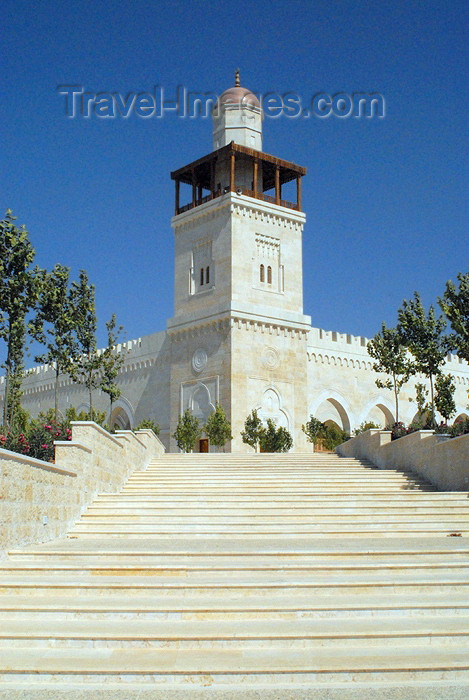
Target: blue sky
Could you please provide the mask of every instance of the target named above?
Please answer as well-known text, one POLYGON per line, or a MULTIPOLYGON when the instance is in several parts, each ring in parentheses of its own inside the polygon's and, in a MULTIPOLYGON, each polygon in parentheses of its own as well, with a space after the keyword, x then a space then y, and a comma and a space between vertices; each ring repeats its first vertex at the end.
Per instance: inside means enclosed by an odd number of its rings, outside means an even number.
POLYGON ((304 235, 304 306, 314 326, 372 337, 383 320, 394 326, 397 308, 418 289, 426 304, 435 303, 447 280, 468 269, 467 144, 467 2, 358 1, 302 0, 223 3, 126 1, 74 2, 5 0, 3 10, 1 131, 3 211, 9 206, 29 230, 39 265, 50 268, 57 262, 70 266, 75 278, 82 267, 96 285, 101 344, 104 340, 104 322, 115 312, 129 339, 164 329, 173 308, 173 235, 170 225, 175 195, 169 172, 211 151, 211 120, 167 115, 163 118, 68 119, 57 85, 76 84, 91 92, 149 92, 158 84, 170 98, 179 84, 192 91, 220 93, 232 84, 235 67, 241 69, 242 84, 256 93, 295 91, 305 104, 317 93, 379 92, 385 97, 386 116, 382 119, 265 118, 264 151, 307 167, 303 185, 303 206, 307 219, 304 235))

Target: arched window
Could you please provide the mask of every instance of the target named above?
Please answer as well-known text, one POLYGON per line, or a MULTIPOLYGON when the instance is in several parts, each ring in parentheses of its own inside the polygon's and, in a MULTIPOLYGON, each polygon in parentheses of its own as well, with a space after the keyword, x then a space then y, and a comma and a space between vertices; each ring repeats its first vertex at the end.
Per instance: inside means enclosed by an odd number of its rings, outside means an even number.
POLYGON ((267 271, 267 283, 271 285, 272 283, 272 270, 271 266, 268 266, 267 271))
POLYGON ((200 271, 200 285, 203 286, 204 284, 204 268, 201 268, 200 271))
POLYGON ((262 284, 265 280, 265 269, 263 264, 261 264, 260 267, 260 281, 262 284))
POLYGON ((210 267, 208 266, 206 267, 205 280, 206 284, 209 284, 210 280, 210 267))

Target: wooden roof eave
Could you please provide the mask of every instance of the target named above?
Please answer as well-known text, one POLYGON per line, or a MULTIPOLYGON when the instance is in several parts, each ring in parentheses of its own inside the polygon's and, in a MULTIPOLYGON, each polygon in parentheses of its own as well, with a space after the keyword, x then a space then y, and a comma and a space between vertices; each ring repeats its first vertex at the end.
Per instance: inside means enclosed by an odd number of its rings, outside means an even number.
MULTIPOLYGON (((192 185, 193 171, 204 166, 207 171, 210 163, 224 157, 228 157, 232 152, 241 154, 253 159, 257 159, 262 164, 270 165, 273 169, 278 166, 282 172, 282 181, 287 182, 294 179, 299 175, 301 177, 306 174, 306 168, 259 151, 231 142, 231 143, 191 163, 171 172, 171 178, 192 185)), ((270 182, 270 176, 265 179, 270 182)))

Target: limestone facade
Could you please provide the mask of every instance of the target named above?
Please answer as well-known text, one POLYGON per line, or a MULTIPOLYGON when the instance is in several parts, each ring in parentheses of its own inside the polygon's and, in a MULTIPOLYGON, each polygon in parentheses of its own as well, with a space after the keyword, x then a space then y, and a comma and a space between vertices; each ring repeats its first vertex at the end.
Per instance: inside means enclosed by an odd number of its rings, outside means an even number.
MULTIPOLYGON (((301 179, 306 169, 262 153, 262 112, 247 89, 235 86, 223 94, 214 114, 214 152, 171 174, 176 183, 176 209, 172 222, 175 238, 174 314, 163 331, 124 343, 126 362, 119 378, 122 394, 108 417, 110 423, 125 429, 137 425, 142 419, 152 418, 161 425, 161 438, 167 449, 177 450, 172 436, 180 414, 188 406, 203 422, 218 401, 223 405, 232 424, 232 451, 250 451, 239 438, 246 416, 256 407, 264 419, 271 417, 292 432, 295 451, 311 450, 300 428, 312 414, 323 421, 333 421, 348 432, 370 419, 384 427, 394 420, 393 392, 377 388, 365 337, 328 331, 312 327, 310 317, 303 314, 302 237, 305 217, 301 210, 301 179), (285 202, 281 197, 282 183, 297 179, 297 203, 285 202), (192 201, 181 207, 179 197, 180 184, 192 186, 192 201), (275 196, 266 193, 274 187, 275 196), (236 104, 238 92, 243 98, 236 104)), ((43 366, 33 369, 24 382, 23 406, 33 414, 53 406, 54 368, 43 366)), ((449 356, 445 369, 456 377, 457 415, 468 414, 469 366, 455 356, 449 356)), ((87 410, 87 392, 64 376, 60 383, 60 406, 64 410, 70 405, 87 410)), ((400 399, 400 419, 408 424, 416 414, 414 382, 423 380, 419 376, 405 386, 400 399)), ((107 397, 96 391, 95 408, 108 411, 107 397)))

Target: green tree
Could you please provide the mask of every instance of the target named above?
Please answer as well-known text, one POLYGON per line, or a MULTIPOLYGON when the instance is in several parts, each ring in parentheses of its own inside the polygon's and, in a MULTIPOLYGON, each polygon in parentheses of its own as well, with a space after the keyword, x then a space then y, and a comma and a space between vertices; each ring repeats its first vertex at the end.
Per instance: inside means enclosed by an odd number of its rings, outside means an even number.
POLYGON ((70 426, 70 422, 75 421, 85 421, 92 420, 99 425, 106 428, 106 413, 103 411, 98 411, 93 409, 91 413, 84 411, 77 412, 76 408, 72 406, 66 409, 66 420, 69 428, 70 426))
POLYGON ((224 447, 227 441, 234 439, 231 433, 231 425, 227 419, 224 410, 217 401, 215 411, 210 414, 203 429, 209 439, 210 443, 218 447, 224 447))
POLYGON ((459 282, 459 288, 451 281, 447 281, 445 291, 442 298, 439 298, 439 304, 450 323, 451 327, 454 332, 448 336, 448 348, 455 350, 458 355, 469 363, 469 273, 460 273, 456 276, 459 282))
POLYGON ((323 436, 324 432, 324 424, 318 419, 311 415, 309 421, 304 425, 302 425, 302 430, 305 434, 309 442, 310 442, 316 445, 320 440, 323 436))
POLYGON ((74 313, 69 285, 70 269, 57 263, 51 272, 41 271, 37 278, 38 300, 38 308, 35 316, 29 324, 30 332, 33 338, 46 347, 46 352, 35 357, 36 362, 52 364, 55 369, 54 408, 54 419, 58 421, 58 392, 59 378, 61 374, 71 372, 74 362, 77 358, 77 344, 75 335, 76 325, 76 318, 74 313))
POLYGON ((322 446, 327 450, 333 450, 340 444, 344 442, 349 439, 349 435, 345 431, 335 424, 329 425, 324 425, 324 435, 322 441, 322 446))
POLYGON ((160 432, 160 428, 159 424, 154 421, 150 419, 147 419, 142 421, 132 430, 136 431, 142 429, 149 429, 153 431, 157 438, 159 436, 160 432))
MULTIPOLYGON (((327 425, 311 415, 309 421, 301 428, 306 435, 309 441, 316 445, 320 444, 324 448, 328 450, 332 450, 338 445, 342 443, 350 437, 347 433, 336 425, 327 425)), ((366 424, 362 424, 364 430, 373 427, 378 427, 371 423, 366 424)), ((355 432, 357 434, 362 431, 359 430, 355 432)))
POLYGON ((25 320, 34 300, 34 274, 30 269, 35 253, 30 241, 28 232, 24 226, 18 227, 13 223, 16 219, 8 208, 4 219, 0 221, 0 338, 6 343, 6 357, 2 366, 5 370, 5 387, 3 413, 3 423, 7 427, 18 405, 21 394, 21 381, 23 369, 23 360, 25 337, 25 320))
POLYGON ((281 426, 277 428, 275 422, 271 419, 267 419, 267 427, 262 430, 259 441, 261 450, 264 452, 288 452, 293 445, 293 440, 291 435, 287 429, 281 426))
POLYGON ((176 430, 172 436, 176 441, 178 447, 185 452, 188 453, 192 451, 196 442, 200 437, 201 433, 198 418, 192 414, 191 410, 188 407, 179 418, 176 430))
POLYGON ((395 423, 399 422, 399 409, 398 398, 401 388, 415 371, 412 363, 407 355, 407 351, 403 343, 403 339, 400 332, 396 329, 392 328, 387 328, 383 321, 381 330, 370 340, 367 346, 368 353, 375 361, 373 365, 374 372, 383 372, 389 375, 389 379, 385 381, 376 378, 375 382, 378 388, 385 388, 394 391, 395 409, 395 423))
POLYGON ((431 411, 431 405, 427 402, 428 392, 427 387, 422 383, 415 383, 416 396, 416 400, 418 411, 419 417, 422 417, 427 411, 431 411))
POLYGON ((398 312, 399 323, 397 329, 400 333, 405 344, 411 352, 415 359, 415 370, 424 374, 430 381, 430 400, 432 424, 435 424, 434 383, 434 377, 439 375, 446 358, 446 338, 442 335, 446 324, 442 317, 436 318, 434 309, 431 305, 427 315, 424 308, 419 294, 415 291, 413 300, 408 301, 404 300, 401 308, 398 312))
POLYGON ((358 436, 358 435, 371 429, 381 429, 381 426, 376 423, 372 421, 365 421, 361 423, 359 427, 354 430, 354 436, 358 436))
POLYGON ((444 418, 446 422, 456 413, 456 405, 453 398, 456 387, 453 376, 449 374, 441 374, 436 378, 435 385, 436 390, 435 401, 436 408, 444 418))
POLYGON ((20 430, 23 421, 24 411, 21 406, 22 388, 22 381, 25 373, 24 364, 24 351, 26 335, 26 326, 24 320, 20 319, 16 319, 12 325, 12 331, 10 339, 10 370, 8 379, 7 408, 6 416, 8 425, 15 434, 20 430))
POLYGON ((114 313, 111 318, 106 324, 108 340, 107 345, 101 356, 101 377, 100 386, 101 390, 109 396, 110 402, 110 411, 109 415, 111 416, 114 401, 118 399, 122 391, 115 381, 125 362, 125 356, 123 350, 117 348, 117 344, 119 337, 123 330, 122 326, 116 329, 116 317, 114 313))
POLYGON ((244 429, 241 433, 243 443, 247 444, 257 451, 258 444, 263 430, 262 422, 258 415, 257 410, 254 408, 245 421, 244 429))
POLYGON ((94 411, 92 398, 93 390, 100 386, 103 361, 102 354, 97 351, 96 336, 97 323, 95 307, 95 286, 90 284, 86 272, 82 270, 79 276, 79 282, 73 282, 71 289, 71 302, 74 310, 75 332, 77 343, 78 355, 70 370, 70 374, 77 383, 82 384, 87 388, 89 395, 89 419, 93 420, 94 411))

